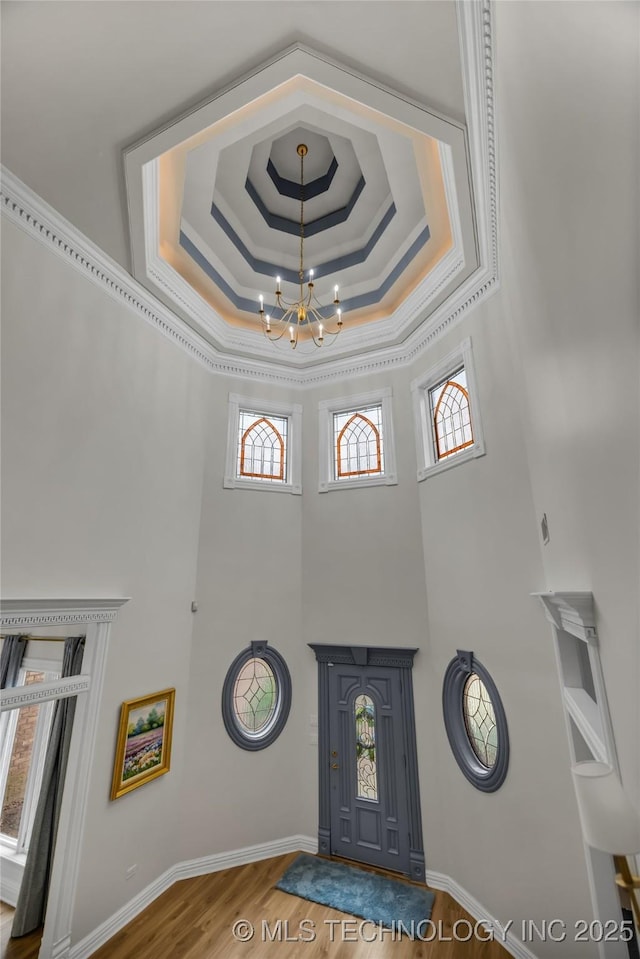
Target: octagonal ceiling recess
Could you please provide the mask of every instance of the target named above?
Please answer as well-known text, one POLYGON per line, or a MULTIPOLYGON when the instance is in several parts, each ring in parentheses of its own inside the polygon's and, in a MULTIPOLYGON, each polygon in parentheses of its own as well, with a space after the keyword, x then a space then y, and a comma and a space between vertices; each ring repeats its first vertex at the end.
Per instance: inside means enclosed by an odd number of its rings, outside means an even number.
POLYGON ((125 152, 134 276, 171 307, 220 352, 306 367, 404 342, 479 267, 464 127, 298 44, 218 94, 211 101, 125 152), (260 293, 271 306, 279 274, 285 298, 296 299, 299 261, 300 168, 296 148, 302 141, 309 147, 305 163, 305 268, 315 268, 315 293, 330 309, 334 284, 339 284, 345 326, 339 339, 322 350, 304 343, 294 352, 265 340, 257 309, 260 293))

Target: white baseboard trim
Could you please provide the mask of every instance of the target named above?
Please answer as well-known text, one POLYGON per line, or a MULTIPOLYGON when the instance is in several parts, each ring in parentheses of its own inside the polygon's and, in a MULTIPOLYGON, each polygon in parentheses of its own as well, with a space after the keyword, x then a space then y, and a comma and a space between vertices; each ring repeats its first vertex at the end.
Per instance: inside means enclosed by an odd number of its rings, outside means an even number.
POLYGON ((15 908, 17 901, 21 885, 24 872, 24 863, 25 859, 24 855, 18 856, 13 852, 3 852, 0 858, 0 868, 1 872, 0 889, 0 900, 5 903, 15 908))
POLYGON ((10 880, 3 875, 0 887, 0 901, 15 908, 19 892, 20 884, 10 880))
MULTIPOLYGON (((87 959, 177 881, 200 876, 297 851, 317 854, 317 839, 303 835, 294 835, 285 838, 178 863, 166 871, 92 932, 69 950, 67 959, 87 959)), ((494 929, 496 938, 515 959, 538 959, 535 955, 509 931, 502 937, 500 923, 491 917, 479 902, 454 880, 442 873, 427 870, 426 881, 429 887, 447 892, 477 921, 482 921, 494 929)))
POLYGON ((70 949, 67 959, 87 959, 165 891, 173 885, 175 866, 166 871, 93 931, 70 949))
POLYGON ((317 853, 317 839, 302 835, 295 835, 278 840, 178 863, 166 871, 93 931, 70 949, 67 959, 87 959, 164 892, 177 881, 203 875, 297 851, 317 853))
POLYGON ((478 922, 482 922, 489 928, 493 928, 495 939, 516 959, 537 959, 536 955, 527 948, 510 930, 503 934, 503 926, 498 920, 494 919, 480 903, 452 878, 444 874, 428 870, 426 870, 426 883, 431 888, 447 892, 478 922))
POLYGON ((302 835, 296 835, 282 839, 256 845, 225 853, 215 854, 205 857, 180 863, 175 867, 175 881, 213 873, 222 870, 290 853, 296 851, 308 852, 313 854, 317 853, 317 839, 302 835))

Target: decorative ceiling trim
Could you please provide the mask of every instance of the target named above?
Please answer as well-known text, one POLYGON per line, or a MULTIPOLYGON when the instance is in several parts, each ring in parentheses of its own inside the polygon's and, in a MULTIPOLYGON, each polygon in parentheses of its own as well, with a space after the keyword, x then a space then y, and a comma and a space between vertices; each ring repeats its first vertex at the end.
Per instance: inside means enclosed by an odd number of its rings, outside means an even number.
MULTIPOLYGON (((450 148, 441 144, 439 149, 446 201, 450 214, 450 223, 453 245, 431 272, 428 290, 419 284, 404 300, 391 316, 397 331, 391 342, 387 331, 378 324, 368 323, 358 328, 358 338, 352 352, 341 354, 341 359, 349 360, 348 374, 355 376, 373 371, 370 365, 352 367, 354 357, 358 356, 364 365, 366 356, 369 361, 400 343, 410 349, 409 336, 418 327, 424 341, 432 339, 431 330, 438 334, 438 326, 453 302, 452 297, 430 316, 428 323, 421 321, 431 303, 446 292, 447 287, 465 268, 462 229, 455 198, 455 175, 450 148)), ((252 356, 260 362, 264 357, 255 353, 255 331, 230 326, 211 309, 198 290, 156 251, 157 234, 151 235, 157 223, 151 215, 145 222, 145 238, 146 275, 167 297, 167 304, 176 304, 212 338, 214 348, 225 356, 227 351, 252 356)), ((142 189, 146 208, 155 213, 154 200, 159 190, 159 164, 157 160, 146 163, 142 169, 142 189)), ((340 361, 330 355, 329 347, 314 353, 314 366, 326 368, 328 364, 335 365, 340 361)), ((305 367, 307 356, 298 349, 281 365, 288 368, 305 367)), ((310 382, 311 364, 306 364, 307 374, 301 378, 303 386, 310 382)), ((466 283, 460 285, 455 294, 457 298, 468 288, 466 283)), ((470 282, 479 275, 477 270, 466 278, 470 282)), ((221 286, 221 275, 218 270, 216 283, 221 286)), ((232 290, 231 285, 226 281, 225 289, 232 290)), ((248 309, 255 307, 255 303, 248 303, 248 309)), ((207 270, 204 260, 200 265, 207 270)))
MULTIPOLYGON (((299 201, 301 197, 301 188, 300 183, 281 177, 273 161, 269 157, 266 169, 274 185, 280 194, 299 201)), ((328 190, 338 168, 338 162, 333 155, 328 170, 324 175, 306 184, 304 189, 305 199, 309 200, 323 193, 328 190)))
MULTIPOLYGON (((305 224, 305 237, 311 237, 346 221, 349 217, 366 184, 365 178, 361 175, 355 186, 351 196, 345 205, 305 224)), ((265 222, 272 229, 287 233, 294 236, 299 235, 300 225, 299 220, 292 220, 271 212, 265 204, 256 188, 248 177, 245 183, 245 188, 265 222)))
MULTIPOLYGON (((84 275, 114 298, 122 302, 212 372, 243 377, 259 377, 266 381, 299 388, 309 388, 344 378, 370 374, 411 363, 437 338, 498 288, 498 223, 499 201, 496 155, 496 135, 493 70, 493 29, 491 0, 471 4, 456 0, 462 57, 466 116, 469 135, 469 155, 477 221, 480 266, 432 316, 426 331, 420 327, 399 344, 359 354, 361 339, 354 346, 354 354, 332 361, 329 351, 312 367, 296 368, 261 359, 253 359, 220 353, 174 312, 149 293, 144 287, 6 168, 1 168, 2 183, 0 193, 2 213, 71 264, 84 275)), ((449 268, 452 276, 460 267, 455 264, 449 268)), ((233 349, 233 335, 228 346, 233 349)))
MULTIPOLYGON (((211 215, 241 256, 254 272, 270 277, 279 273, 284 280, 295 284, 299 283, 299 271, 263 260, 254 256, 214 201, 211 205, 211 215)), ((362 247, 328 261, 318 263, 315 267, 317 276, 323 276, 365 261, 397 212, 395 204, 392 199, 390 204, 368 239, 362 247)), ((185 245, 181 242, 185 231, 181 229, 180 245, 185 245)), ((300 234, 300 221, 297 225, 297 233, 300 234)), ((305 239, 307 236, 307 228, 305 223, 305 239)), ((255 308, 254 300, 251 309, 255 308)))

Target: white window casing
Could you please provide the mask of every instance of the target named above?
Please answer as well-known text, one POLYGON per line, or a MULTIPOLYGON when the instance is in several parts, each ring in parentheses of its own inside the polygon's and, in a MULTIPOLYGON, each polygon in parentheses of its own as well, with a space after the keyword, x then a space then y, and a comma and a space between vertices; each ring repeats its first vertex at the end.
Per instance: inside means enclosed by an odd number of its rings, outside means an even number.
POLYGON ((386 388, 357 395, 321 401, 318 406, 319 414, 319 492, 325 492, 338 489, 349 489, 382 485, 397 485, 397 475, 392 411, 392 388, 386 388), (355 412, 380 404, 382 412, 382 437, 384 448, 384 464, 382 473, 371 475, 363 475, 336 479, 334 465, 335 450, 334 445, 333 417, 336 413, 355 412))
POLYGON ((412 381, 411 386, 414 410, 414 421, 418 466, 417 477, 419 481, 485 454, 485 450, 471 342, 471 338, 466 338, 459 346, 421 376, 412 381), (466 373, 473 438, 473 444, 457 452, 439 459, 437 456, 429 391, 463 367, 466 373))
POLYGON ((230 392, 228 402, 228 427, 225 469, 223 484, 224 488, 229 489, 241 488, 266 491, 291 493, 299 496, 302 492, 302 404, 289 404, 247 397, 230 392), (288 422, 286 459, 287 463, 287 471, 284 481, 263 479, 238 476, 237 469, 240 411, 250 411, 260 415, 286 417, 288 422))

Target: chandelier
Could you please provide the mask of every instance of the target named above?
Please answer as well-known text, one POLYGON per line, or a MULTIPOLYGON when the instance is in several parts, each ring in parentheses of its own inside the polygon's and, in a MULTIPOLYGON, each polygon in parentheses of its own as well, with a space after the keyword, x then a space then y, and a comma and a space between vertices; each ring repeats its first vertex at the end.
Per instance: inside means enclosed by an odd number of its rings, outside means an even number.
POLYGON ((343 322, 338 293, 339 289, 338 285, 334 285, 333 312, 331 307, 323 307, 314 292, 314 270, 309 268, 305 287, 304 250, 304 160, 309 148, 304 144, 298 144, 297 153, 300 159, 300 255, 298 276, 299 286, 299 298, 294 301, 286 300, 282 293, 280 275, 276 279, 275 302, 274 311, 270 314, 265 312, 263 294, 259 296, 259 313, 265 335, 271 342, 277 342, 287 335, 292 348, 296 349, 299 339, 304 340, 310 339, 318 347, 323 346, 326 335, 334 339, 341 331, 343 322))

